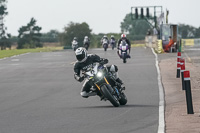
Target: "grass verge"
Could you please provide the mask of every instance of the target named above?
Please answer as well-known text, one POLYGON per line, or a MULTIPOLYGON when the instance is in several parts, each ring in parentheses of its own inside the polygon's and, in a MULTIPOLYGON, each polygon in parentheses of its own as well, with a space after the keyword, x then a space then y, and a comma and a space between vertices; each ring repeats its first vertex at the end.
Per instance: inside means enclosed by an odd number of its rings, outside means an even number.
POLYGON ((146 45, 144 44, 131 44, 131 47, 144 47, 146 45))
POLYGON ((10 57, 16 55, 18 55, 26 53, 41 52, 47 52, 61 50, 64 48, 62 47, 42 47, 44 48, 29 49, 20 49, 6 50, 0 50, 0 58, 10 57))

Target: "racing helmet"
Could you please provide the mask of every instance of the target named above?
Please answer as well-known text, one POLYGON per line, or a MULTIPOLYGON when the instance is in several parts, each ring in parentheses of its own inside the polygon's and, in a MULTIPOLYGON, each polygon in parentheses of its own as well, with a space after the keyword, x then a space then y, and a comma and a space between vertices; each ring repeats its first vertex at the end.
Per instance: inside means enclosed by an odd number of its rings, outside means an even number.
POLYGON ((111 38, 114 38, 114 35, 111 35, 111 38))
POLYGON ((121 34, 121 39, 126 38, 126 34, 121 34))
POLYGON ((75 54, 78 61, 79 62, 83 62, 87 59, 88 55, 87 57, 87 52, 85 48, 82 47, 78 47, 80 48, 76 49, 75 54))
POLYGON ((106 34, 105 36, 104 34, 103 38, 107 38, 106 34))
POLYGON ((85 39, 88 39, 88 36, 85 36, 85 39))
POLYGON ((76 38, 75 36, 73 40, 77 40, 77 36, 76 38))

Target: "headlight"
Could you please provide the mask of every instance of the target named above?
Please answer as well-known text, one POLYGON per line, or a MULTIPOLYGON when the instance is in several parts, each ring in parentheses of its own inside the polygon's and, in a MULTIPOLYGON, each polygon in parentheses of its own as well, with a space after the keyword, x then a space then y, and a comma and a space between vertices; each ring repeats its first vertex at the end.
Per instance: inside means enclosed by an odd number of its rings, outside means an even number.
POLYGON ((103 73, 102 72, 98 72, 97 75, 97 77, 102 77, 103 75, 103 73))

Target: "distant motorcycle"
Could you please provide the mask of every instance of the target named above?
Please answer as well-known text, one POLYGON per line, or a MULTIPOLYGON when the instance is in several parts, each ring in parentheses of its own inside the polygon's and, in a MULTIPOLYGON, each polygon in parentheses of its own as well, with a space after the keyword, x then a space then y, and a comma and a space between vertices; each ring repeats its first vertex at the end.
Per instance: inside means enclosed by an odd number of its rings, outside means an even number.
POLYGON ((129 47, 125 40, 122 40, 119 47, 119 52, 120 56, 123 60, 123 63, 126 63, 127 62, 126 59, 131 57, 128 55, 128 53, 129 47))
POLYGON ((94 92, 99 93, 102 95, 102 99, 106 101, 107 100, 109 100, 113 106, 117 107, 120 105, 124 105, 127 103, 127 99, 125 94, 123 92, 122 88, 121 88, 116 85, 117 83, 114 77, 106 68, 103 64, 104 63, 93 63, 86 71, 82 73, 87 80, 88 80, 89 84, 91 84, 92 88, 91 87, 91 92, 94 92))
POLYGON ((78 47, 78 42, 74 40, 72 42, 72 49, 75 51, 78 47))
POLYGON ((102 46, 103 44, 104 51, 107 51, 108 45, 109 43, 107 39, 103 39, 102 46))
POLYGON ((113 39, 111 39, 110 42, 110 44, 112 48, 113 51, 116 44, 116 41, 113 39))

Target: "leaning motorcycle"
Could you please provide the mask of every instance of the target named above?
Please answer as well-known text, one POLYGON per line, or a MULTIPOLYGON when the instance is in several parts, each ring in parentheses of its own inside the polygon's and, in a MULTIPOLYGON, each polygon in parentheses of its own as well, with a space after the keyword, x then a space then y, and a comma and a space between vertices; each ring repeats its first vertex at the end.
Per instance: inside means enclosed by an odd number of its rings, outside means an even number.
POLYGON ((124 63, 128 62, 125 60, 129 57, 128 53, 129 47, 125 40, 122 40, 120 44, 119 49, 120 56, 123 60, 123 64, 124 63))
POLYGON ((78 47, 78 42, 76 41, 72 41, 72 49, 75 51, 78 47))
POLYGON ((119 87, 118 82, 116 82, 114 75, 110 72, 108 72, 107 68, 102 64, 104 63, 94 63, 88 68, 83 73, 84 77, 89 81, 88 83, 92 86, 91 91, 94 92, 95 92, 100 95, 103 100, 109 100, 114 107, 119 107, 119 105, 124 105, 127 103, 127 99, 125 94, 123 93, 123 89, 119 87))
POLYGON ((103 43, 102 44, 105 52, 106 50, 107 52, 108 44, 108 40, 104 39, 103 38, 103 43))

